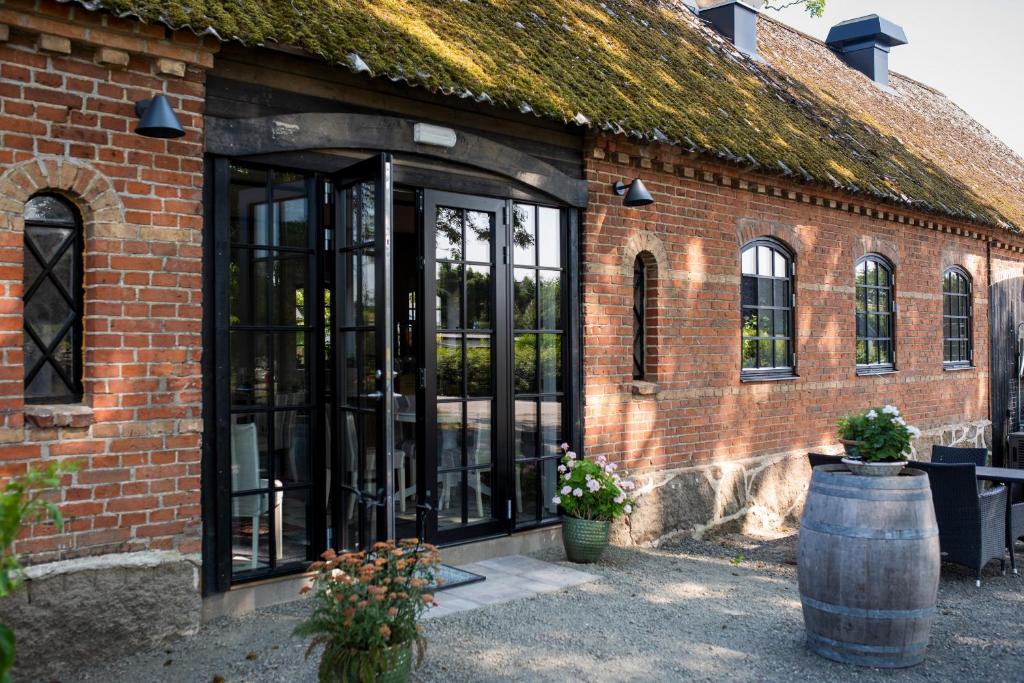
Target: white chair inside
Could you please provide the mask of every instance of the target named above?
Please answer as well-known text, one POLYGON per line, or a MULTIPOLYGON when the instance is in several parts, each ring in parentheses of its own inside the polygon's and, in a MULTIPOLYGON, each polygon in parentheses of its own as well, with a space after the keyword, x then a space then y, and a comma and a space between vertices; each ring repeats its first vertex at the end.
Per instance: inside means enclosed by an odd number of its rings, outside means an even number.
MULTIPOLYGON (((232 483, 232 491, 267 489, 268 479, 260 477, 258 437, 257 424, 253 423, 233 424, 231 429, 232 483)), ((264 493, 232 498, 232 513, 235 518, 250 518, 252 542, 250 562, 251 569, 258 567, 260 525, 261 517, 268 512, 268 495, 264 493)), ((283 558, 282 535, 282 515, 283 493, 280 489, 282 485, 279 480, 275 480, 274 507, 274 523, 276 548, 275 557, 279 560, 283 558)))

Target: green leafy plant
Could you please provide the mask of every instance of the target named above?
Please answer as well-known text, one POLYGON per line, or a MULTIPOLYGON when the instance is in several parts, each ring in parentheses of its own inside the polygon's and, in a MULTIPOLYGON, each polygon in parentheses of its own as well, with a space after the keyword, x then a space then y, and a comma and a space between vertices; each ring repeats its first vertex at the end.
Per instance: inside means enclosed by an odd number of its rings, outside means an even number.
POLYGON ((816 18, 823 16, 826 4, 826 0, 794 0, 779 5, 768 3, 764 5, 764 9, 781 10, 793 6, 803 4, 809 15, 816 18))
MULTIPOLYGON (((77 469, 77 463, 52 463, 41 469, 29 468, 25 474, 11 479, 0 494, 0 598, 5 597, 21 585, 24 579, 24 571, 17 556, 13 551, 13 544, 24 525, 50 519, 59 532, 63 530, 64 519, 57 505, 44 496, 47 492, 59 488, 61 476, 77 469)), ((16 641, 14 631, 4 624, 0 624, 0 683, 9 683, 16 652, 16 641)))
POLYGON ((905 459, 905 455, 910 453, 912 440, 920 437, 920 430, 906 423, 896 406, 886 405, 846 416, 840 419, 838 425, 838 437, 855 445, 857 457, 865 461, 874 462, 900 461, 905 459))
POLYGON ((623 515, 631 514, 635 506, 635 500, 631 493, 635 488, 635 484, 619 475, 616 464, 607 462, 605 456, 599 456, 594 462, 580 457, 570 449, 568 444, 563 443, 561 447, 565 454, 558 468, 559 474, 558 493, 551 502, 561 506, 566 515, 580 519, 590 520, 613 521, 623 515))
POLYGON ((433 575, 440 558, 434 546, 419 543, 418 539, 404 539, 397 544, 391 541, 376 543, 370 552, 354 552, 339 554, 330 549, 322 555, 322 560, 312 564, 309 569, 316 572, 313 587, 304 587, 303 592, 314 591, 313 614, 293 631, 295 635, 314 637, 306 652, 307 657, 318 647, 323 647, 319 668, 320 682, 369 683, 389 667, 391 647, 416 644, 418 667, 425 651, 425 641, 420 634, 418 618, 434 603, 430 588, 440 583, 433 575))

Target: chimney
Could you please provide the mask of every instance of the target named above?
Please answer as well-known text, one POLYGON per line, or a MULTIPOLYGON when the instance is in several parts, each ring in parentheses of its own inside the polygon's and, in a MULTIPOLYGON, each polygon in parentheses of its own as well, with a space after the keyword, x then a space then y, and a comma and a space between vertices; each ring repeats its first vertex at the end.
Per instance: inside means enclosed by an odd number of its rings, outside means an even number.
POLYGON ((745 2, 738 0, 696 0, 699 16, 710 23, 716 31, 728 38, 739 51, 756 60, 762 61, 757 51, 756 30, 758 9, 764 4, 765 0, 749 0, 745 2))
POLYGON ((888 57, 891 47, 908 44, 903 28, 875 14, 839 23, 831 29, 826 40, 827 45, 835 50, 847 65, 865 74, 884 90, 893 92, 889 85, 888 57))

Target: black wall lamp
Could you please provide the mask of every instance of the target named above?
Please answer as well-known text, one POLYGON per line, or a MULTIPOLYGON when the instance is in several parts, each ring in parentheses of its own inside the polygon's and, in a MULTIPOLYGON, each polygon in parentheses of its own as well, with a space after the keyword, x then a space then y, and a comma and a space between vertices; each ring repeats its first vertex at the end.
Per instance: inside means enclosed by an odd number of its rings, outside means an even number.
POLYGON ((616 194, 620 196, 626 195, 622 204, 627 207, 634 207, 650 205, 654 203, 654 199, 640 179, 636 178, 627 186, 622 181, 618 181, 613 184, 613 189, 616 194))
POLYGON ((140 120, 135 132, 140 135, 155 138, 177 138, 183 136, 185 133, 167 99, 162 95, 157 95, 150 99, 142 100, 136 103, 135 108, 140 120))

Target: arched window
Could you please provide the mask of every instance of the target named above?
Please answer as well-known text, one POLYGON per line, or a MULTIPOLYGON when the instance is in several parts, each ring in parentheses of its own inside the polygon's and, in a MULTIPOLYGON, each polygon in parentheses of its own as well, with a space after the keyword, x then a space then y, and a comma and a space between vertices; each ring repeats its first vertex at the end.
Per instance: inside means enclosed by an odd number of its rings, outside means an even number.
POLYGON ((780 243, 769 239, 757 239, 743 246, 741 254, 742 278, 741 293, 742 319, 742 379, 793 375, 795 363, 793 340, 794 319, 793 315, 794 301, 793 286, 794 264, 791 252, 780 243))
POLYGON ((895 309, 893 293, 894 277, 892 266, 879 255, 868 255, 858 261, 855 268, 856 322, 856 361, 858 373, 866 373, 890 371, 894 368, 895 352, 895 309))
POLYGON ((646 376, 646 324, 647 302, 647 268, 642 256, 638 255, 634 261, 633 282, 633 379, 642 381, 646 376))
POLYGON ((26 403, 72 403, 82 400, 83 237, 78 213, 69 202, 55 195, 42 194, 30 198, 25 206, 23 291, 24 313, 24 395, 26 403))
POLYGON ((952 267, 945 271, 943 279, 943 341, 944 363, 946 367, 969 367, 972 362, 972 319, 971 281, 966 271, 959 267, 952 267))

